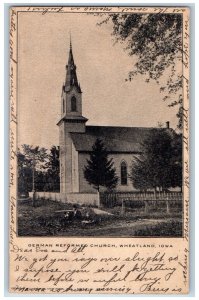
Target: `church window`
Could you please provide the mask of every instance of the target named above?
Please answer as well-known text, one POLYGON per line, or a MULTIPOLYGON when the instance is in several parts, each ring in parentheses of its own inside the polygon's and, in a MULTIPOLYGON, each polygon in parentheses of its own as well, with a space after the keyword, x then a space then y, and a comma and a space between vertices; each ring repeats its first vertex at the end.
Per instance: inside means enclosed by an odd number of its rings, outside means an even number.
POLYGON ((75 97, 73 96, 71 99, 71 111, 73 112, 77 111, 77 102, 75 97))
POLYGON ((121 185, 127 185, 127 165, 125 161, 122 161, 121 166, 121 185))

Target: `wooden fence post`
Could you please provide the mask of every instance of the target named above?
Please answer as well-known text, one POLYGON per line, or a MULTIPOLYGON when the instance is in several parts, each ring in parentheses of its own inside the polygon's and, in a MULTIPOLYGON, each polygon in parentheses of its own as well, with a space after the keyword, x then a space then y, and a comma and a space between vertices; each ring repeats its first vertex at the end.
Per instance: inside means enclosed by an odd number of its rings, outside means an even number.
POLYGON ((100 194, 98 189, 97 191, 97 206, 99 209, 100 205, 100 194))
POLYGON ((32 198, 32 206, 35 207, 36 206, 35 202, 36 198, 36 193, 37 192, 33 191, 32 198))
POLYGON ((166 209, 167 213, 170 213, 169 201, 167 199, 166 204, 166 209))

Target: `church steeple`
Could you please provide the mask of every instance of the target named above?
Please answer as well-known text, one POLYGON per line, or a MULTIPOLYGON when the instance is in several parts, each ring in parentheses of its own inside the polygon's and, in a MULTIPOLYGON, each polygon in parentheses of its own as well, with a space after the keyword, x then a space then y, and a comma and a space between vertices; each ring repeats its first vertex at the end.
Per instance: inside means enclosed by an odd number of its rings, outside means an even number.
POLYGON ((77 79, 76 68, 74 61, 72 47, 72 43, 70 39, 68 63, 66 67, 66 78, 64 84, 63 82, 61 97, 61 118, 57 124, 59 127, 59 134, 60 156, 60 192, 63 194, 79 191, 78 178, 78 173, 76 168, 78 168, 78 164, 74 163, 76 159, 76 151, 74 150, 74 146, 72 138, 71 133, 86 133, 86 123, 88 119, 82 115, 82 94, 80 86, 77 79))
MULTIPOLYGON (((74 124, 75 123, 84 123, 88 120, 82 116, 82 94, 79 82, 78 81, 76 71, 76 66, 74 60, 72 48, 72 43, 70 38, 70 45, 69 50, 68 63, 66 66, 66 78, 64 84, 63 82, 61 97, 61 119, 74 124)), ((84 129, 82 125, 81 130, 85 130, 85 123, 84 125, 84 129)))
POLYGON ((73 54, 72 49, 72 42, 70 37, 70 47, 69 51, 68 64, 66 66, 66 78, 65 82, 64 89, 65 92, 69 92, 73 87, 76 87, 77 91, 77 92, 81 93, 80 83, 79 85, 76 72, 76 66, 74 62, 73 54))

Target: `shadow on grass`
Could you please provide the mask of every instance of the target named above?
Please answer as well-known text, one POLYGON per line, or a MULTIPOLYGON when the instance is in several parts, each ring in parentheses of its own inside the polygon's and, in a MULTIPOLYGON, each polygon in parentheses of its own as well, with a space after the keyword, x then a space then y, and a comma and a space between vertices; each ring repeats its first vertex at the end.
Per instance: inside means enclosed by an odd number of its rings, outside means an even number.
MULTIPOLYGON (((56 211, 67 210, 71 210, 74 204, 68 203, 55 202, 50 200, 41 199, 36 202, 36 206, 32 208, 32 203, 21 203, 18 207, 18 236, 81 236, 106 237, 104 236, 119 237, 148 236, 171 237, 171 236, 175 237, 182 236, 182 212, 175 209, 169 214, 162 210, 152 210, 147 214, 141 209, 133 209, 127 208, 125 214, 121 214, 121 207, 115 207, 111 209, 101 208, 104 210, 113 214, 112 216, 108 215, 102 215, 99 217, 94 218, 94 222, 87 223, 83 223, 82 220, 75 220, 63 223, 63 214, 57 214, 56 211)), ((87 209, 86 205, 79 207, 82 211, 87 209)))

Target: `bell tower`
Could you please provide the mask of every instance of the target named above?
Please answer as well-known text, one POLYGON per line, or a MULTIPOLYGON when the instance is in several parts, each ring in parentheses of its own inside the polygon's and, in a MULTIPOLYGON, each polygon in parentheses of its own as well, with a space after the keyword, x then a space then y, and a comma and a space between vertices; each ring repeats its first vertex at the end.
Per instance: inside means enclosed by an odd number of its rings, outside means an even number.
POLYGON ((70 46, 69 51, 68 62, 66 66, 66 76, 65 81, 62 87, 61 100, 61 119, 57 124, 59 127, 59 134, 60 156, 60 192, 64 194, 73 192, 72 173, 72 145, 71 132, 84 133, 86 129, 85 123, 89 120, 82 116, 82 93, 80 85, 77 78, 76 67, 73 56, 72 44, 70 39, 70 46))
POLYGON ((61 102, 61 118, 65 120, 70 121, 69 120, 74 123, 76 120, 79 124, 80 123, 84 124, 84 126, 78 126, 81 127, 83 128, 79 128, 80 132, 85 131, 85 122, 88 120, 82 116, 82 93, 80 85, 78 82, 76 71, 76 66, 74 62, 73 54, 72 49, 72 44, 70 40, 70 47, 69 52, 68 63, 66 66, 66 76, 65 81, 62 87, 61 102))

